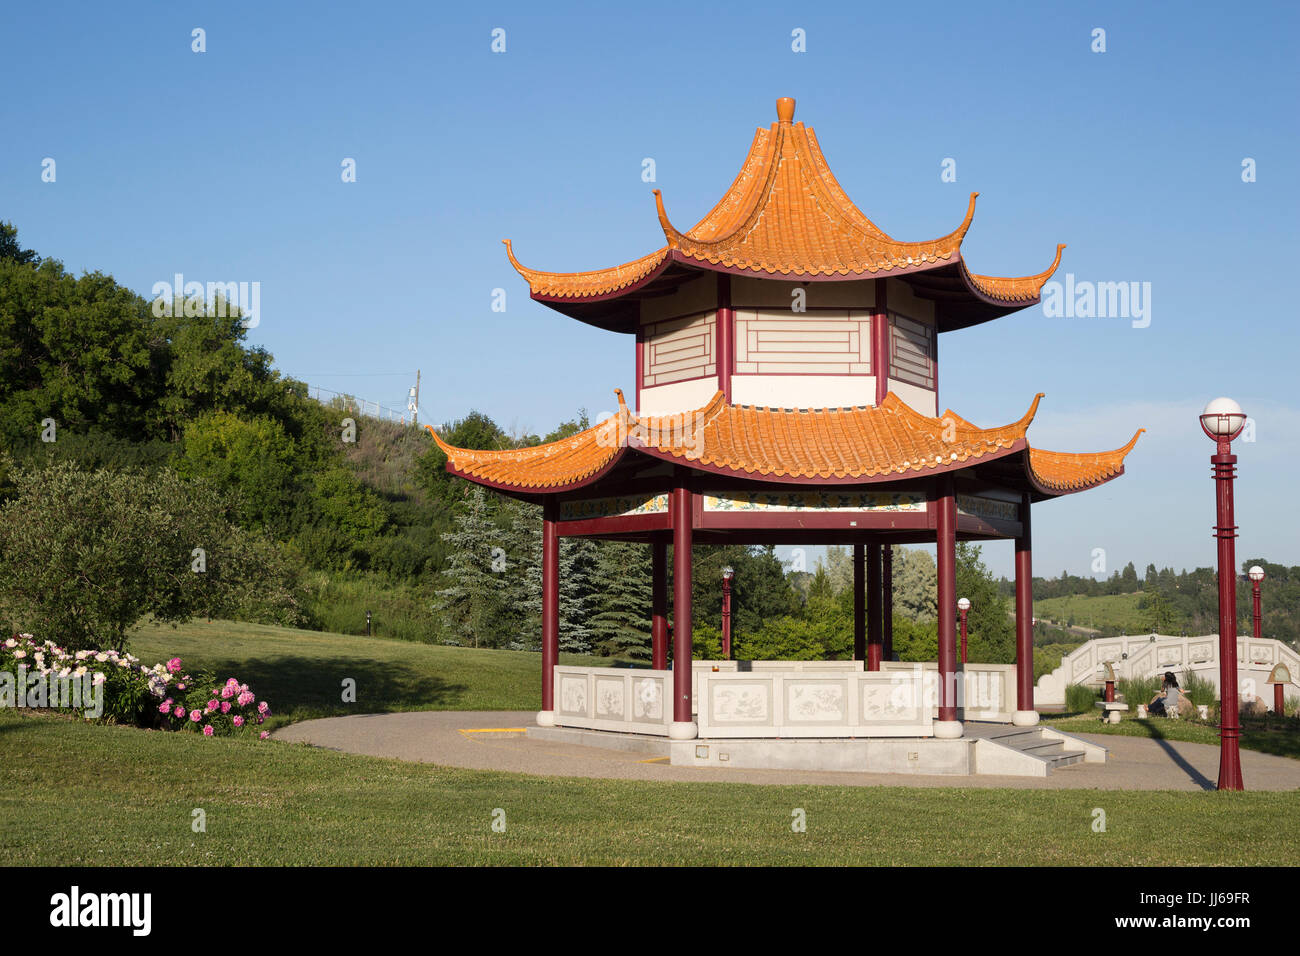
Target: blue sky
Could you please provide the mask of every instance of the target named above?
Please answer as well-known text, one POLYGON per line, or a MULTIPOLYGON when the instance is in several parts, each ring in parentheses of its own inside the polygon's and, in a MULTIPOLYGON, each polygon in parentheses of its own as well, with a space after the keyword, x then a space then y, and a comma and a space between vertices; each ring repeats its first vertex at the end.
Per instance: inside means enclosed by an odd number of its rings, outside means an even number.
MULTIPOLYGON (((1235 397, 1256 419, 1257 441, 1239 444, 1239 553, 1300 565, 1291 477, 1300 465, 1300 404, 1295 397, 1297 156, 1295 6, 1182 4, 929 4, 924 8, 850 4, 639 5, 481 4, 455 11, 432 4, 72 4, 55 2, 7 9, 0 44, 11 87, 0 106, 0 216, 17 223, 24 243, 78 271, 98 268, 144 294, 169 277, 261 282, 261 324, 249 334, 288 375, 400 407, 417 368, 423 369, 422 417, 439 422, 480 408, 510 430, 543 432, 585 407, 594 416, 614 407, 613 388, 633 389, 631 339, 589 328, 530 301, 500 242, 508 236, 525 264, 563 272, 605 267, 647 253, 663 242, 641 160, 653 157, 669 213, 681 228, 701 217, 733 179, 756 127, 771 124, 778 95, 797 98, 797 117, 815 128, 837 178, 866 214, 898 239, 931 239, 959 223, 970 191, 982 193, 963 253, 976 272, 1019 276, 1045 268, 1057 242, 1069 243, 1060 272, 1085 281, 1151 283, 1150 326, 1119 318, 1048 318, 1040 307, 941 340, 939 403, 984 426, 1017 419, 1038 390, 1048 393, 1029 436, 1035 445, 1063 450, 1106 450, 1149 428, 1119 481, 1036 509, 1036 571, 1089 573, 1095 548, 1105 548, 1107 568, 1213 564, 1211 446, 1195 424, 1201 405, 1221 393, 1235 397), (356 159, 357 183, 341 182, 343 159, 356 159), (191 52, 193 28, 206 30, 206 53, 191 52), (943 159, 956 160, 957 182, 941 182, 943 159), (507 290, 506 312, 491 311, 494 288, 507 290), (496 27, 506 30, 506 53, 490 51, 496 27), (792 30, 806 31, 806 53, 791 51, 792 30), (56 182, 40 179, 45 157, 56 160, 56 182), (1092 53, 1094 28, 1105 29, 1106 52, 1092 53), (1242 182, 1243 159, 1255 160, 1257 181, 1242 182)), ((994 572, 1010 573, 1011 544, 985 548, 994 572)))

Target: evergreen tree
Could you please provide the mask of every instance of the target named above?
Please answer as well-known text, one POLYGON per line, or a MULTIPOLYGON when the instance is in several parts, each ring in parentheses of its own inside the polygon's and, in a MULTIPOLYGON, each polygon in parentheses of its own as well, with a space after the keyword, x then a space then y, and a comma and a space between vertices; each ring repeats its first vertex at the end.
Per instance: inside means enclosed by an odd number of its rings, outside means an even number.
POLYGON ((847 547, 831 545, 826 548, 826 559, 824 564, 832 593, 838 594, 845 590, 851 590, 853 582, 852 554, 847 547))
POLYGON ((542 524, 539 506, 513 499, 501 499, 500 519, 502 523, 503 547, 507 555, 507 566, 502 587, 512 596, 508 610, 511 622, 510 638, 506 645, 509 649, 537 651, 541 648, 542 576, 542 524))
POLYGON ((617 656, 650 661, 652 654, 651 636, 652 588, 649 547, 645 544, 612 541, 600 543, 598 547, 597 579, 602 585, 595 599, 596 612, 590 621, 594 650, 604 656, 617 656))
POLYGON ((824 565, 819 565, 816 573, 813 577, 809 587, 808 598, 810 609, 815 610, 815 601, 832 599, 835 595, 835 590, 832 584, 831 577, 824 565))
POLYGON ((472 646, 501 646, 508 642, 508 636, 500 632, 506 598, 501 583, 501 576, 509 564, 503 546, 503 536, 492 518, 492 508, 486 491, 482 486, 472 485, 467 492, 465 508, 455 518, 452 528, 442 534, 448 548, 448 559, 445 576, 450 586, 435 592, 435 609, 458 644, 472 646))
POLYGON ((912 621, 932 621, 937 619, 937 570, 933 559, 927 552, 916 549, 896 548, 894 553, 893 575, 894 608, 896 613, 912 621))
POLYGON ((559 567, 560 577, 560 629, 559 644, 561 650, 576 653, 590 653, 595 635, 590 625, 597 606, 598 590, 603 583, 599 574, 599 558, 595 541, 589 538, 561 538, 559 567))

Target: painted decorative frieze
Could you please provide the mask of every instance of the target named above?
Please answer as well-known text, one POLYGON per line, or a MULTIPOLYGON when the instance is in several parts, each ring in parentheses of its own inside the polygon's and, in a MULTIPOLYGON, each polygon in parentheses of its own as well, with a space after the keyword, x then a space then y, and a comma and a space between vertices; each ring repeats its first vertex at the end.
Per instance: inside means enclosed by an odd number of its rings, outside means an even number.
POLYGON ((851 492, 760 492, 728 491, 704 495, 704 510, 719 512, 857 512, 872 511, 895 512, 926 512, 925 495, 910 493, 851 492))
POLYGON ((1015 503, 979 496, 965 495, 956 495, 956 504, 958 513, 982 519, 988 519, 1014 522, 1019 520, 1019 506, 1015 503))
POLYGON ((667 513, 669 496, 665 493, 654 495, 639 495, 608 497, 582 500, 565 501, 560 504, 559 517, 561 521, 638 515, 643 514, 667 513))

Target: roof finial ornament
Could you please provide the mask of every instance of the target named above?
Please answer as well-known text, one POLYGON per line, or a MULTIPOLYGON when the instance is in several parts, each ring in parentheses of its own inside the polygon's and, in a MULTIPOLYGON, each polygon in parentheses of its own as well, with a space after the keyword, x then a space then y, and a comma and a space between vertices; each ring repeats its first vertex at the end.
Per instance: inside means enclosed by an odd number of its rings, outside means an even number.
POLYGON ((776 103, 778 119, 782 125, 789 125, 792 123, 795 109, 795 102, 794 98, 788 97, 783 97, 778 99, 776 103))
POLYGON ((627 422, 629 427, 640 425, 637 417, 632 415, 626 403, 623 392, 620 387, 614 389, 619 405, 619 415, 621 419, 627 422))

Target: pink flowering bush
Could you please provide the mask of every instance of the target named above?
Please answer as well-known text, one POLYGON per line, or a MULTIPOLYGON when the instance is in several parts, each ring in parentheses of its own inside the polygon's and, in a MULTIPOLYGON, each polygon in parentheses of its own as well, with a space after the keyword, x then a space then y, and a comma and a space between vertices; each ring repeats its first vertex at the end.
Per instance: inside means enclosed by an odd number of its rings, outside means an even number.
MULTIPOLYGON (((172 671, 180 676, 171 690, 176 702, 170 709, 170 718, 164 718, 163 724, 171 729, 182 730, 196 730, 207 736, 230 736, 239 733, 243 728, 260 724, 271 712, 268 702, 258 700, 248 687, 232 676, 219 686, 210 675, 203 673, 183 674, 179 671, 172 671)), ((168 712, 168 708, 159 705, 158 712, 163 715, 168 712)))
POLYGON ((266 701, 259 701, 249 687, 232 676, 220 685, 215 677, 202 671, 187 673, 179 656, 149 668, 132 655, 116 651, 91 649, 69 652, 50 641, 38 642, 31 634, 20 634, 0 642, 0 669, 17 675, 19 666, 26 667, 30 679, 37 676, 48 678, 90 676, 95 685, 104 687, 104 719, 145 727, 198 732, 208 737, 249 733, 272 712, 266 701))

